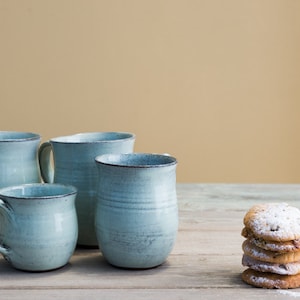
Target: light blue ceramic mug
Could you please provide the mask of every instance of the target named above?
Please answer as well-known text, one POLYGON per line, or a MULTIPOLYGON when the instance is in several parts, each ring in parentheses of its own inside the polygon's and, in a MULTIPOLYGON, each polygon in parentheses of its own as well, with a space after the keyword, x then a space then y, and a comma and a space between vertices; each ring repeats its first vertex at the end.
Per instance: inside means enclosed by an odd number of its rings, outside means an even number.
POLYGON ((95 156, 107 153, 129 153, 133 151, 135 139, 135 135, 131 133, 119 132, 95 132, 93 133, 83 133, 53 138, 48 142, 43 143, 39 150, 39 158, 42 177, 44 181, 49 183, 53 182, 74 185, 78 190, 78 194, 76 200, 76 207, 78 219, 79 232, 78 239, 78 244, 84 246, 93 247, 98 246, 94 226, 94 218, 98 178, 98 174, 95 162, 95 156), (51 167, 51 151, 53 151, 54 171, 51 167))
POLYGON ((77 217, 75 207, 75 199, 77 191, 75 187, 56 184, 47 184, 37 183, 35 184, 26 184, 4 188, 0 190, 0 252, 15 268, 27 271, 46 271, 59 268, 67 264, 76 246, 78 232, 77 217))
POLYGON ((106 260, 114 266, 126 268, 150 268, 160 265, 166 260, 174 245, 178 227, 178 213, 176 191, 176 168, 177 162, 174 157, 156 154, 130 153, 132 154, 109 154, 96 157, 96 163, 99 171, 98 194, 96 209, 95 226, 100 249, 106 260))
POLYGON ((37 158, 38 148, 41 140, 40 135, 34 133, 10 131, 0 131, 0 188, 8 186, 26 183, 37 183, 41 181, 39 167, 37 158))

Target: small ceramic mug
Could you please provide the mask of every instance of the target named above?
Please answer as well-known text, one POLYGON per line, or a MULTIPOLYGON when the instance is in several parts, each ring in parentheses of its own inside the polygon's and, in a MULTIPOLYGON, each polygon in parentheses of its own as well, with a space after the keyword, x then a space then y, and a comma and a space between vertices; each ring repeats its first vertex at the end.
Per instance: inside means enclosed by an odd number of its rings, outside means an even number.
POLYGON ((93 132, 91 133, 82 133, 54 138, 49 141, 42 144, 39 150, 39 158, 42 177, 45 182, 50 183, 54 182, 58 183, 74 185, 78 190, 76 202, 76 208, 78 219, 79 232, 78 237, 78 244, 82 246, 93 247, 97 246, 97 241, 94 226, 94 217, 96 198, 96 193, 98 173, 95 163, 95 156, 107 153, 128 153, 133 151, 135 139, 135 135, 130 133, 120 132, 93 132), (50 159, 50 154, 53 150, 54 170, 51 168, 50 159))
POLYGON ((77 192, 76 187, 57 184, 47 184, 37 183, 35 184, 26 184, 4 188, 0 190, 0 253, 17 269, 28 271, 46 271, 59 268, 67 264, 76 247, 78 232, 78 227, 75 206, 75 199, 77 192))
POLYGON ((109 154, 96 157, 99 174, 98 187, 98 195, 96 209, 95 225, 98 242, 103 255, 109 263, 117 267, 139 269, 150 268, 160 265, 166 260, 174 245, 178 228, 178 213, 176 191, 176 168, 177 162, 174 157, 156 154, 130 153, 132 154, 109 154))
POLYGON ((37 157, 38 148, 41 140, 40 135, 35 133, 11 131, 0 131, 0 188, 8 186, 29 183, 37 183, 41 181, 39 167, 37 157))

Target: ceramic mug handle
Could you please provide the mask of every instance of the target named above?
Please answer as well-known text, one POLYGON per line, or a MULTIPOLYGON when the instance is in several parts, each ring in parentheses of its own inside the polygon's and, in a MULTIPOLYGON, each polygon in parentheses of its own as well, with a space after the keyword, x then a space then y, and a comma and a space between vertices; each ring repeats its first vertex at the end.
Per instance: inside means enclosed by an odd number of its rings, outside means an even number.
POLYGON ((54 179, 54 171, 53 167, 51 163, 50 155, 52 151, 52 147, 50 142, 44 142, 40 147, 38 153, 39 163, 41 172, 41 176, 44 182, 47 183, 53 183, 54 179))
MULTIPOLYGON (((1 220, 1 219, 5 218, 9 221, 13 219, 13 211, 11 207, 3 200, 0 197, 0 222, 1 220)), ((1 254, 7 259, 10 252, 10 248, 4 245, 2 240, 1 242, 0 240, 0 254, 1 254)), ((1 221, 0 223, 1 225, 1 221)))

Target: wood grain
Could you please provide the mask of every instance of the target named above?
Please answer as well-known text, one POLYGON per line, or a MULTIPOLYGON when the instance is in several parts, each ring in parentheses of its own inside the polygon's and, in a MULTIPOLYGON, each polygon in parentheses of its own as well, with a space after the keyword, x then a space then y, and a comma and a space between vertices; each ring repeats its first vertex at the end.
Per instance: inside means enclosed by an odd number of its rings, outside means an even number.
POLYGON ((243 226, 243 217, 245 213, 253 204, 267 202, 284 201, 298 207, 300 206, 300 185, 259 185, 251 184, 247 185, 223 184, 179 184, 177 189, 179 208, 179 228, 177 240, 174 249, 166 262, 157 268, 135 271, 116 268, 108 264, 97 249, 77 249, 71 259, 69 264, 58 270, 40 273, 23 272, 12 268, 8 262, 0 257, 0 299, 70 299, 112 299, 232 299, 252 299, 258 297, 284 299, 300 297, 300 290, 284 291, 259 289, 251 287, 242 282, 240 275, 243 270, 241 263, 242 250, 241 245, 243 238, 240 233, 243 226))

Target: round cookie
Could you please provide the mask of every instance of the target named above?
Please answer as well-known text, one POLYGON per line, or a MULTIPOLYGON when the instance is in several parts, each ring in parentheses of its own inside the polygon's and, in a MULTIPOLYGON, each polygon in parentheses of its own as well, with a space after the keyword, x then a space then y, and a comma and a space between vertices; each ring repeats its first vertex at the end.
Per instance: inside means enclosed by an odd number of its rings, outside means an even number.
POLYGON ((265 240, 270 241, 284 242, 293 240, 300 239, 300 211, 298 208, 290 206, 286 203, 269 203, 267 204, 261 204, 253 206, 246 214, 244 218, 244 223, 246 228, 250 230, 256 237, 261 238, 265 240))
POLYGON ((280 252, 269 251, 256 246, 247 239, 243 242, 242 247, 243 250, 245 254, 257 260, 267 262, 281 264, 285 264, 293 262, 297 262, 300 261, 300 251, 292 252, 288 252, 284 253, 280 252))
POLYGON ((242 265, 245 266, 249 267, 254 270, 262 272, 265 272, 274 273, 282 275, 295 275, 300 273, 300 262, 296 262, 284 264, 278 264, 260 261, 253 258, 247 255, 243 255, 242 261, 242 265))
POLYGON ((244 282, 248 283, 250 285, 257 287, 272 289, 276 288, 277 289, 287 289, 296 288, 300 287, 300 274, 296 275, 280 275, 272 273, 261 272, 253 270, 249 268, 245 270, 242 274, 242 278, 244 282))
POLYGON ((241 234, 246 238, 248 238, 250 242, 254 244, 258 247, 263 248, 263 249, 278 252, 289 252, 300 251, 300 241, 299 239, 283 242, 271 241, 265 240, 261 238, 255 237, 253 233, 245 227, 244 227, 241 234))

